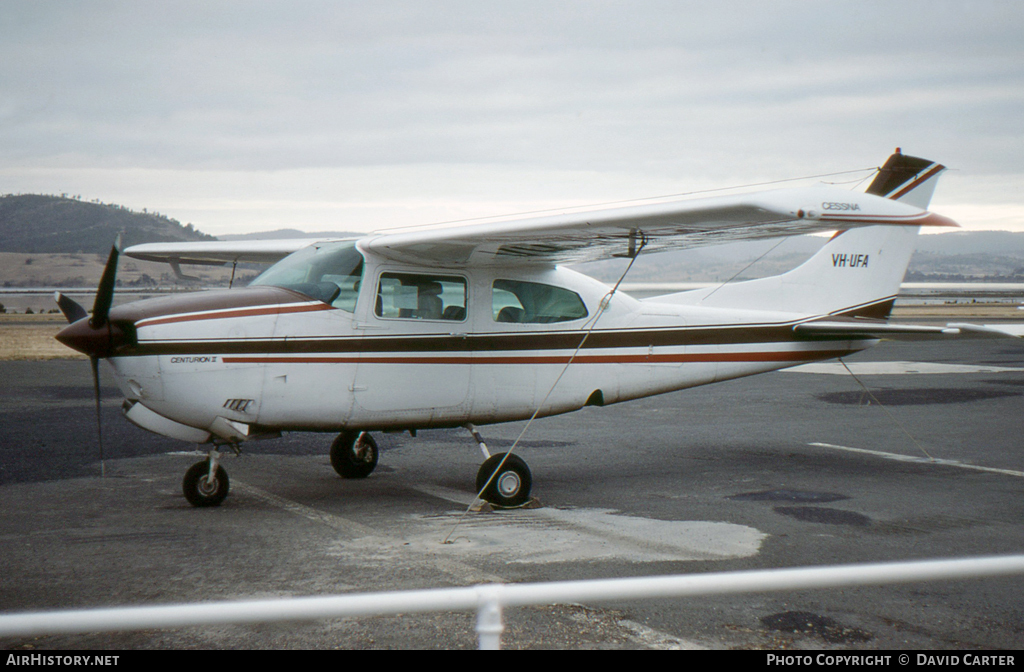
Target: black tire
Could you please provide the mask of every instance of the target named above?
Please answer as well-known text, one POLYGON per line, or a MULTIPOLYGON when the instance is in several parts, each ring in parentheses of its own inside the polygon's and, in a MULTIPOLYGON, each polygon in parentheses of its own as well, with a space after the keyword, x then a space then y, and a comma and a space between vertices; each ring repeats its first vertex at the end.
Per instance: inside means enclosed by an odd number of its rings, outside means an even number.
POLYGON ((195 507, 208 507, 219 506, 229 493, 229 481, 226 471, 219 464, 215 470, 213 482, 209 482, 209 459, 195 464, 188 469, 183 480, 183 492, 186 499, 195 507))
POLYGON ((379 452, 377 444, 370 434, 366 432, 345 431, 340 434, 332 444, 330 452, 331 463, 336 472, 343 478, 352 479, 365 478, 370 475, 376 466, 378 461, 379 452))
POLYGON ((499 453, 488 458, 479 469, 476 480, 477 493, 482 491, 481 497, 486 501, 502 507, 517 507, 529 502, 532 483, 532 475, 524 460, 513 454, 507 456, 498 473, 494 473, 507 453, 499 453))

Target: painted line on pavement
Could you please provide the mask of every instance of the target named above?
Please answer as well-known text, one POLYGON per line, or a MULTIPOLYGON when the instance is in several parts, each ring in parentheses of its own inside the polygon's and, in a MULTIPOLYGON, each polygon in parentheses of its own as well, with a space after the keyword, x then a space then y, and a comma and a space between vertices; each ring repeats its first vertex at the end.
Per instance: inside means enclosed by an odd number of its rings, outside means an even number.
POLYGON ((970 464, 954 460, 918 457, 844 446, 825 443, 813 442, 808 445, 870 455, 896 461, 955 467, 958 468, 1007 475, 1024 478, 1024 472, 1013 470, 988 467, 970 464))

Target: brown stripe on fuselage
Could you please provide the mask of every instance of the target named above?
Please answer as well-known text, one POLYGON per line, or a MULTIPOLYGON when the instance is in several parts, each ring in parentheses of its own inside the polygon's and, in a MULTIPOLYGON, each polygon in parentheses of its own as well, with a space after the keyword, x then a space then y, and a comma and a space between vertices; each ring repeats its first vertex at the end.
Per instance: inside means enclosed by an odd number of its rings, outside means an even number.
MULTIPOLYGON (((797 343, 862 340, 867 336, 794 334, 794 322, 772 324, 730 325, 582 331, 508 332, 465 335, 439 334, 396 336, 376 336, 358 335, 334 338, 307 338, 292 336, 285 338, 220 339, 179 341, 142 341, 119 350, 116 356, 193 355, 250 356, 295 355, 315 355, 362 356, 374 353, 392 354, 450 352, 495 353, 515 351, 638 348, 733 345, 763 343, 797 343)), ((877 317, 891 309, 894 297, 840 310, 832 315, 839 317, 877 317)), ((291 298, 304 296, 290 291, 267 287, 258 290, 277 290, 261 293, 265 300, 281 301, 283 293, 291 298)), ((191 304, 195 310, 201 304, 191 304)))
POLYGON ((797 362, 840 357, 858 351, 847 348, 831 350, 777 351, 647 355, 601 355, 507 356, 447 357, 443 356, 425 357, 332 357, 224 356, 223 363, 294 364, 429 364, 452 365, 565 364, 570 362, 584 364, 663 364, 737 362, 797 362))
POLYGON ((238 339, 214 341, 158 342, 143 342, 119 352, 119 356, 184 355, 291 355, 312 354, 363 355, 375 353, 496 352, 550 350, 574 350, 582 345, 582 350, 720 345, 852 340, 849 336, 808 337, 795 334, 791 323, 778 325, 740 326, 645 330, 614 330, 585 333, 580 331, 547 333, 460 335, 443 334, 426 336, 380 337, 359 336, 327 339, 238 339))

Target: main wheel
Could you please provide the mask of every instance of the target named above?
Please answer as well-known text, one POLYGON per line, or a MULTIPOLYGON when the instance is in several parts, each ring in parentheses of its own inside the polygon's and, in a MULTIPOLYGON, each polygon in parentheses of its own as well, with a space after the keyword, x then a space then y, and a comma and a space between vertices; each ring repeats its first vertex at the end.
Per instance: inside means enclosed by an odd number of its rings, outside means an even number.
POLYGON ((187 471, 183 480, 183 492, 185 497, 195 507, 210 507, 220 505, 229 493, 229 480, 225 469, 218 464, 212 481, 209 476, 210 468, 209 459, 195 464, 187 471))
POLYGON ((495 472, 507 453, 499 453, 488 458, 479 469, 476 480, 477 493, 483 490, 481 497, 492 504, 507 507, 523 506, 529 499, 532 483, 532 475, 524 460, 510 453, 496 474, 495 472))
POLYGON ((369 433, 345 431, 340 434, 332 444, 330 452, 331 463, 336 472, 343 478, 366 478, 374 469, 378 461, 378 448, 376 442, 369 433))

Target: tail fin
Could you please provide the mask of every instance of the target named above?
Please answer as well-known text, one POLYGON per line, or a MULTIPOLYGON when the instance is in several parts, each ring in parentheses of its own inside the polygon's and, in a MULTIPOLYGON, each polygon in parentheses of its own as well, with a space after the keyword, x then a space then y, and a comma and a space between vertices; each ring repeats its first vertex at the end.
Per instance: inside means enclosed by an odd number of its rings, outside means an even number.
POLYGON ((901 201, 923 209, 927 208, 935 189, 939 174, 945 170, 945 166, 932 161, 902 154, 898 147, 883 166, 867 189, 866 193, 901 201))
POLYGON ((918 227, 887 226, 872 226, 841 231, 813 256, 797 268, 780 275, 653 299, 711 307, 780 311, 810 315, 837 315, 886 319, 890 313, 915 245, 918 227))
MULTIPOLYGON (((888 319, 914 249, 919 227, 885 225, 838 231, 827 244, 803 264, 781 275, 662 297, 653 300, 726 308, 742 308, 790 312, 808 315, 828 315, 888 319)), ((868 193, 901 201, 920 208, 926 208, 934 191, 937 179, 945 167, 929 160, 903 155, 898 148, 889 158, 867 190, 868 193)))

